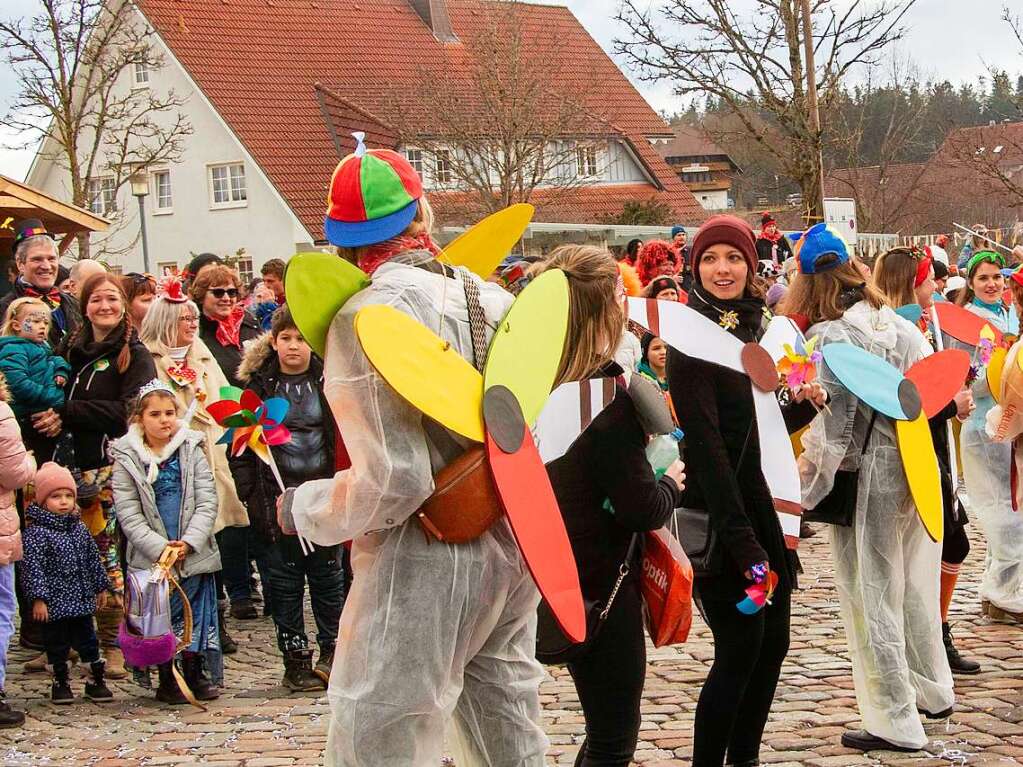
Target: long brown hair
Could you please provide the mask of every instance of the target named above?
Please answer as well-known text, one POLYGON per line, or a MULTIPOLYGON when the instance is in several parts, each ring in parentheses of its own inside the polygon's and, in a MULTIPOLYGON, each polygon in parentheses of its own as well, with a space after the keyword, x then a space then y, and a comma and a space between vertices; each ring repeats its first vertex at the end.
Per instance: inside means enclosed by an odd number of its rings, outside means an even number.
POLYGON ((85 340, 93 338, 93 331, 91 323, 85 316, 87 307, 93 293, 105 284, 110 284, 118 293, 122 302, 122 315, 120 326, 124 330, 122 346, 116 359, 116 365, 118 372, 123 374, 131 364, 131 352, 130 345, 134 329, 128 308, 128 303, 122 283, 117 276, 107 273, 95 274, 86 280, 82 287, 80 302, 83 319, 83 324, 75 336, 73 344, 77 345, 85 340))
POLYGON ((563 245, 552 251, 539 270, 560 269, 568 279, 570 294, 568 329, 565 346, 557 377, 557 384, 584 379, 591 376, 610 361, 620 341, 625 324, 625 315, 615 296, 619 273, 617 265, 609 251, 595 246, 583 245, 563 245))
POLYGON ((919 251, 904 247, 897 247, 886 251, 877 258, 873 271, 873 283, 885 296, 893 306, 898 307, 918 303, 914 284, 920 259, 919 251))
POLYGON ((795 314, 807 317, 811 324, 827 320, 836 320, 842 317, 848 307, 842 300, 842 294, 850 290, 860 289, 865 300, 877 310, 888 303, 884 295, 876 288, 865 281, 862 273, 852 260, 831 270, 811 275, 800 273, 794 277, 780 308, 782 314, 791 315, 795 314))
POLYGON ((996 261, 1001 255, 989 250, 981 250, 974 254, 974 258, 981 253, 991 253, 992 259, 979 260, 975 262, 966 275, 966 284, 957 292, 955 302, 958 306, 965 306, 971 303, 975 297, 975 292, 971 284, 973 278, 976 272, 982 264, 988 263, 999 268, 1004 267, 1005 263, 1003 258, 1000 263, 996 261))

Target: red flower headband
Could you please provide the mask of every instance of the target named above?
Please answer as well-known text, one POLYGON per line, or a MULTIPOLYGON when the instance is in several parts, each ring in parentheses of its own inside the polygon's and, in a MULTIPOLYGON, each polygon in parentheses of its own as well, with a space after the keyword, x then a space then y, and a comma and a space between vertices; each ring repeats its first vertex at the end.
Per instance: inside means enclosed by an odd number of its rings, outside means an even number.
POLYGON ((916 273, 914 283, 914 287, 920 287, 929 275, 933 262, 932 256, 924 251, 914 248, 913 253, 918 260, 916 273))
POLYGON ((157 297, 162 298, 171 303, 183 303, 189 300, 187 295, 184 293, 182 281, 178 278, 173 276, 169 276, 160 280, 157 289, 157 297))

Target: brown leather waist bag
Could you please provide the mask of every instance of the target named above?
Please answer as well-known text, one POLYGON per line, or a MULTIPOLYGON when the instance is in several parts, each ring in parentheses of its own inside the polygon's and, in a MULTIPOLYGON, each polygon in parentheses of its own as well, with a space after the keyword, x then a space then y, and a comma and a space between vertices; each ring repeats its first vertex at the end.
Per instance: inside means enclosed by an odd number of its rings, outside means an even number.
POLYGON ((439 471, 435 478, 435 491, 423 504, 417 513, 420 524, 428 536, 445 543, 466 543, 479 537, 504 513, 492 477, 483 445, 475 445, 439 471))

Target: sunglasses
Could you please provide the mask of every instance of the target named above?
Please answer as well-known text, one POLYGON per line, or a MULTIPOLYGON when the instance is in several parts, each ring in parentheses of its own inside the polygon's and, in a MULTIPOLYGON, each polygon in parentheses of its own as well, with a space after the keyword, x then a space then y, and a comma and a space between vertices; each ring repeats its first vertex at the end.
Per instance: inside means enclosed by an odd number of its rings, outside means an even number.
POLYGON ((233 298, 237 298, 239 295, 239 290, 236 288, 213 288, 208 291, 216 298, 221 299, 227 296, 233 298))

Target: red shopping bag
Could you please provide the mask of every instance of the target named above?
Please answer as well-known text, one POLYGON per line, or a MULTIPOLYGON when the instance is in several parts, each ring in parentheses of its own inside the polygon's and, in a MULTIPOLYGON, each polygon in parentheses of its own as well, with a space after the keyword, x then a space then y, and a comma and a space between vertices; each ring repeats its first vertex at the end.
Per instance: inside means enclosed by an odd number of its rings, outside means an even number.
POLYGON ((681 545, 668 529, 664 528, 646 534, 645 549, 642 565, 642 591, 647 629, 655 647, 684 643, 688 637, 692 621, 692 601, 693 569, 681 545))

